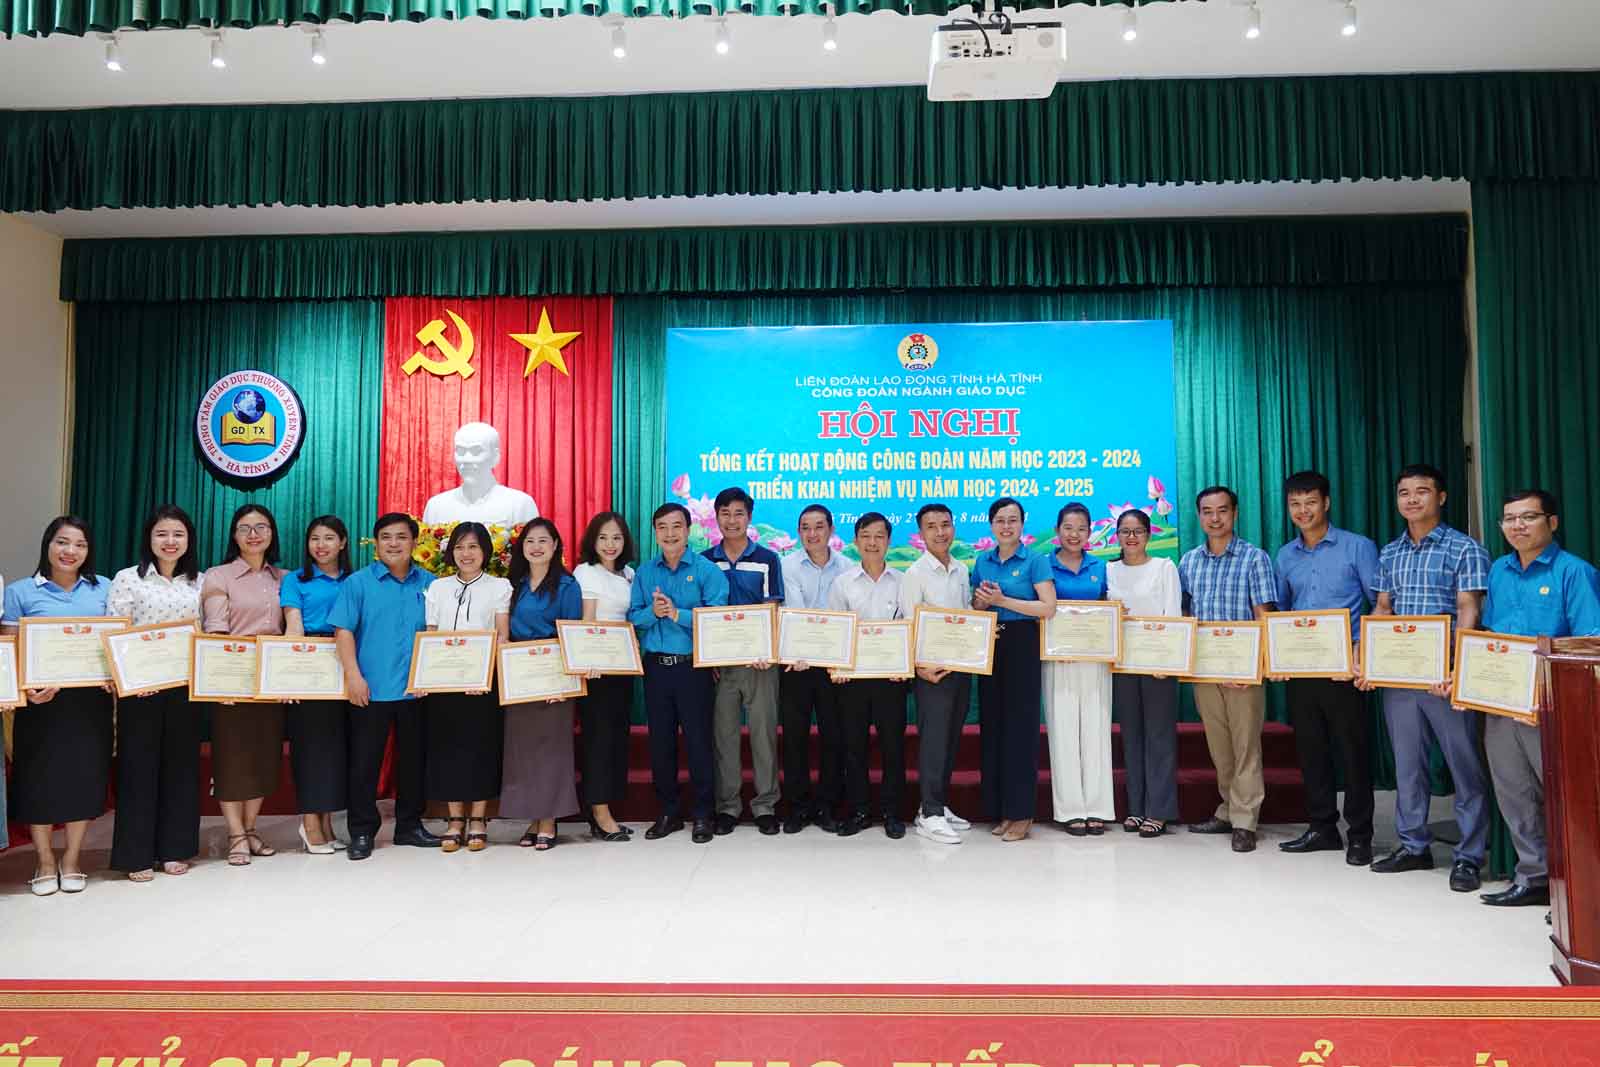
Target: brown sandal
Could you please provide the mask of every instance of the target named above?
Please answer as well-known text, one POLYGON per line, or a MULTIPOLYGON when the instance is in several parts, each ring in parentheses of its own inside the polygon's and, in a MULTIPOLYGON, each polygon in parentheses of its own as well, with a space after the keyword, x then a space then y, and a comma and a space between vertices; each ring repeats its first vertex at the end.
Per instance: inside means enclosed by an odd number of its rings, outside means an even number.
POLYGON ((251 856, 262 857, 269 857, 277 854, 277 850, 273 847, 266 844, 253 827, 246 831, 245 837, 250 841, 249 847, 251 856))
POLYGON ((249 844, 249 833, 228 836, 227 862, 229 866, 239 867, 250 865, 252 853, 249 844), (241 852, 235 850, 235 846, 240 843, 245 843, 245 849, 241 852))
POLYGON ((447 833, 440 836, 440 848, 442 852, 453 853, 462 848, 466 843, 465 832, 448 832, 449 827, 458 823, 462 825, 464 831, 467 821, 466 817, 448 817, 447 822, 447 833))
POLYGON ((468 826, 475 822, 481 824, 484 829, 480 832, 468 832, 466 836, 466 846, 469 851, 476 852, 484 850, 488 846, 487 823, 487 818, 470 817, 467 821, 468 826))

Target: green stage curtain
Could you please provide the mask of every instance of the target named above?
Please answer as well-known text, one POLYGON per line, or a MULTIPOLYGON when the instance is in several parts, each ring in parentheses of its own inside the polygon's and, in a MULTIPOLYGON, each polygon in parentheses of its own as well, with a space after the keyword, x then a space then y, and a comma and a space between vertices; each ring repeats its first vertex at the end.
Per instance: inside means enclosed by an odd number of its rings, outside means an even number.
POLYGON ((341 299, 428 295, 449 297, 676 293, 845 292, 863 289, 1022 289, 1454 282, 1464 278, 1467 254, 1466 218, 1455 214, 1388 217, 896 224, 853 226, 466 233, 66 241, 60 295, 70 301, 155 301, 253 299, 341 299))
MULTIPOLYGON (((299 566, 304 525, 317 514, 334 513, 345 519, 354 540, 366 534, 375 516, 382 384, 383 308, 381 301, 333 303, 87 304, 76 308, 76 405, 71 504, 95 529, 98 566, 105 574, 135 562, 142 519, 153 506, 171 501, 187 509, 197 525, 201 566, 219 563, 229 535, 228 522, 238 504, 250 500, 270 507, 278 523, 284 565, 299 566), (223 374, 244 369, 260 370, 280 376, 298 392, 307 415, 307 436, 296 461, 270 486, 252 490, 229 486, 214 478, 198 457, 194 428, 195 410, 203 390, 223 374)), ((357 562, 370 561, 370 552, 352 544, 357 562)))
POLYGON ((572 201, 647 197, 917 189, 978 189, 1374 178, 1556 179, 1600 177, 1600 74, 1586 72, 1144 80, 1062 83, 1048 100, 996 102, 979 107, 929 103, 922 87, 294 105, 193 106, 0 113, 0 211, 229 205, 363 205, 523 200, 572 201))

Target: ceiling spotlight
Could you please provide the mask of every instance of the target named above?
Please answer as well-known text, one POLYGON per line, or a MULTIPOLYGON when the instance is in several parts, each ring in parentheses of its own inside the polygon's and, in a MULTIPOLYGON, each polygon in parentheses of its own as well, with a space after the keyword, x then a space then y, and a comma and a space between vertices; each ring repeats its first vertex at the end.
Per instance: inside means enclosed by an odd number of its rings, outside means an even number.
POLYGON ((311 45, 311 61, 318 66, 326 65, 327 61, 324 33, 320 28, 313 34, 311 45))
POLYGON ((1356 5, 1354 0, 1348 0, 1344 5, 1343 22, 1341 30, 1342 35, 1347 37, 1354 36, 1358 29, 1358 18, 1356 5))
POLYGON ((1257 40, 1261 35, 1261 13, 1258 5, 1252 0, 1247 11, 1246 24, 1244 35, 1247 40, 1257 40))
POLYGON ((222 38, 220 32, 211 37, 210 44, 210 66, 217 70, 226 69, 227 63, 224 53, 222 38))
POLYGON ((620 22, 612 28, 611 39, 611 55, 618 60, 626 59, 627 53, 625 30, 620 22))
POLYGON ((1133 42, 1138 38, 1137 10, 1130 4, 1123 16, 1122 23, 1121 37, 1126 42, 1133 42))
POLYGON ((120 72, 125 70, 120 49, 120 44, 116 36, 113 35, 107 38, 105 52, 105 65, 108 70, 115 72, 120 72))
POLYGON ((715 37, 715 50, 718 55, 727 55, 731 48, 731 40, 727 25, 725 20, 718 20, 715 37))
POLYGON ((838 50, 837 29, 831 10, 827 17, 823 28, 822 47, 825 51, 833 52, 838 50))

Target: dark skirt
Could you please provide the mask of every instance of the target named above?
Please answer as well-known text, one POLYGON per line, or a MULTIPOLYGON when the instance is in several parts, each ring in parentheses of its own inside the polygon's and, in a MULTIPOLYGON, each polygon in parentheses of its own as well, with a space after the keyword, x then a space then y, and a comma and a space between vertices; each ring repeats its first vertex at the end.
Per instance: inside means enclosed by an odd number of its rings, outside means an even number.
POLYGON ((53 699, 43 704, 26 704, 15 712, 11 819, 29 824, 51 824, 95 819, 104 812, 113 746, 113 697, 98 687, 61 689, 53 699))
POLYGON ((233 705, 213 704, 211 712, 212 773, 215 786, 215 798, 219 801, 244 801, 269 796, 277 790, 281 775, 282 749, 284 734, 284 704, 275 703, 240 703, 233 705))
POLYGON ((575 782, 573 717, 574 701, 569 699, 556 704, 534 702, 504 708, 504 757, 499 812, 503 817, 527 820, 552 819, 576 813, 578 804, 575 782))
POLYGON ((291 762, 298 809, 302 814, 334 812, 346 808, 348 772, 347 705, 345 701, 313 700, 285 706, 285 724, 291 747, 291 762))
POLYGON ((502 757, 504 738, 504 717, 496 693, 475 696, 459 693, 430 694, 426 699, 425 712, 426 745, 425 794, 428 800, 463 802, 488 800, 500 794, 502 757))

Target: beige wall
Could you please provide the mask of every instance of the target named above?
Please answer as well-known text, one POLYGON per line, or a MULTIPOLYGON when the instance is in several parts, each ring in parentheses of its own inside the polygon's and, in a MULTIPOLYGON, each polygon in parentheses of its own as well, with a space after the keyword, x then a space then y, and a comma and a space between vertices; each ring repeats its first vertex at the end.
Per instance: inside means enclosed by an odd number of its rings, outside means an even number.
POLYGON ((64 507, 69 435, 69 368, 70 306, 57 299, 62 239, 9 217, 0 214, 0 320, 7 334, 0 342, 0 496, 0 573, 8 582, 33 570, 42 526, 64 507))

